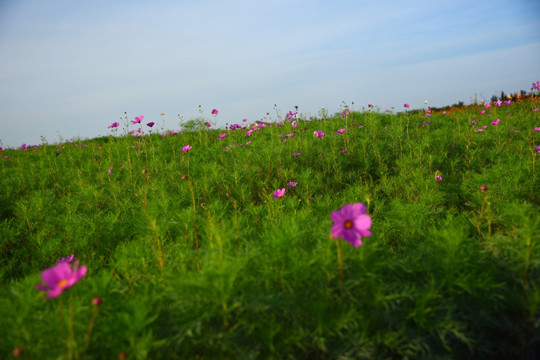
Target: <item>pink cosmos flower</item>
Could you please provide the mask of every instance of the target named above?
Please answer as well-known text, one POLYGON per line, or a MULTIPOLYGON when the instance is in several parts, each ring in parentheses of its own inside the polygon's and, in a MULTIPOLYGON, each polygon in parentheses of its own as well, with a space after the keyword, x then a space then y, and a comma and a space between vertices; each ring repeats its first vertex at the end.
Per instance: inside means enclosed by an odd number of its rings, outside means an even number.
POLYGON ((296 187, 297 185, 297 183, 295 182, 289 182, 287 185, 287 186, 292 187, 296 187))
POLYGON ((325 133, 320 130, 316 130, 318 131, 314 131, 314 135, 318 138, 321 139, 324 137, 325 133))
POLYGON ((113 169, 112 165, 107 171, 108 174, 111 175, 112 175, 113 169))
POLYGON ((246 137, 250 137, 253 131, 254 130, 249 129, 251 130, 249 130, 243 135, 246 137))
POLYGON ((87 267, 83 265, 79 269, 79 262, 77 259, 72 268, 68 262, 59 262, 54 266, 43 271, 41 278, 46 285, 36 284, 36 289, 43 291, 48 291, 47 298, 57 298, 63 291, 68 289, 85 276, 87 272, 87 267))
POLYGON ((484 192, 487 190, 487 186, 485 185, 481 185, 480 188, 481 191, 484 192))
POLYGON ((540 153, 540 145, 536 146, 534 146, 534 149, 540 153))
POLYGON ((223 133, 218 136, 218 140, 220 140, 228 136, 226 133, 223 133))
POLYGON ((155 123, 154 122, 150 122, 148 123, 147 124, 148 127, 153 127, 155 123))
POLYGON ((218 114, 218 110, 217 109, 213 109, 211 112, 212 115, 217 115, 218 114))
POLYGON ((138 117, 134 117, 136 118, 132 121, 132 124, 137 124, 141 122, 144 118, 144 116, 142 115, 138 117))
POLYGON ((294 128, 296 128, 298 124, 299 123, 295 120, 291 122, 291 126, 294 128))
POLYGON ((501 107, 502 103, 502 102, 500 99, 496 101, 498 102, 494 103, 499 107, 501 107))
POLYGON ((540 81, 536 81, 538 82, 532 84, 533 88, 540 91, 540 81))
POLYGON ((477 129, 476 132, 484 132, 484 129, 480 128, 481 129, 477 129))
POLYGON ((193 146, 188 145, 184 146, 181 150, 181 152, 185 152, 184 153, 189 151, 192 147, 193 146))
POLYGON ((339 129, 338 131, 337 129, 337 134, 341 134, 345 132, 347 130, 345 129, 339 129))
POLYGON ((409 108, 411 106, 407 103, 405 103, 404 106, 405 108, 409 108))
POLYGON ((285 193, 286 188, 284 188, 276 190, 273 194, 273 197, 277 199, 283 197, 285 193))
POLYGON ((119 126, 120 124, 117 122, 115 122, 111 124, 107 127, 110 128, 115 128, 119 126))
POLYGON ((496 119, 492 121, 491 124, 494 125, 498 125, 500 123, 500 119, 496 119))
POLYGON ((293 111, 290 111, 286 114, 285 119, 290 120, 296 116, 297 115, 297 111, 291 110, 293 111))
POLYGON ((485 110, 481 110, 480 113, 480 114, 484 114, 487 112, 485 110))
MULTIPOLYGON (((534 126, 533 131, 540 131, 540 127, 535 127, 534 126)), ((0 149, 1 151, 1 147, 0 149)))
POLYGON ((368 237, 372 235, 370 229, 372 222, 372 220, 370 216, 366 214, 367 207, 361 203, 344 205, 341 209, 333 211, 330 216, 330 219, 335 223, 331 228, 331 237, 336 238, 341 238, 349 243, 354 247, 362 246, 362 237, 368 237))
POLYGON ((71 256, 60 258, 58 261, 58 263, 70 263, 72 262, 74 258, 74 254, 69 255, 71 256))
POLYGON ((346 118, 349 114, 353 113, 347 108, 342 112, 341 117, 342 118, 346 118))
POLYGON ((441 175, 436 175, 435 178, 436 181, 439 182, 443 180, 441 175))
POLYGON ((293 153, 292 156, 295 157, 301 156, 301 153, 293 153))

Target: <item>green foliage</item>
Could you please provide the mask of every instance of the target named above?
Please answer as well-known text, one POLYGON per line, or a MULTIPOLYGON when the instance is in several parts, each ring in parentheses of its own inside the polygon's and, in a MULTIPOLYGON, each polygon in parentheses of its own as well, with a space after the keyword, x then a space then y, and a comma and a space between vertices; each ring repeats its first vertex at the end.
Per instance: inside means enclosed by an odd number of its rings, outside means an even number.
POLYGON ((538 155, 531 146, 540 145, 531 129, 538 125, 538 100, 531 99, 508 106, 492 106, 485 115, 477 105, 427 116, 423 110, 392 115, 371 110, 332 117, 323 109, 320 121, 300 119, 296 130, 288 122, 255 130, 246 138, 246 130, 208 131, 203 118, 189 120, 177 136, 107 137, 22 150, 2 150, 0 200, 0 353, 4 359, 16 348, 23 358, 69 358, 68 328, 73 325, 76 354, 80 359, 115 358, 122 352, 135 359, 231 359, 286 358, 347 359, 399 358, 420 359, 532 359, 540 354, 540 239, 538 155), (335 242, 329 238, 332 211, 352 202, 364 202, 372 219, 372 233, 358 249, 344 243, 344 282, 340 282, 335 242), (87 275, 57 299, 48 299, 35 286, 42 271, 71 253, 89 268, 87 275), (286 187, 285 197, 274 200, 273 191, 286 187), (98 308, 90 304, 95 296, 104 300, 98 308), (322 140, 312 135, 315 130, 326 132, 322 140), (188 143, 193 148, 187 152, 180 151, 188 143))

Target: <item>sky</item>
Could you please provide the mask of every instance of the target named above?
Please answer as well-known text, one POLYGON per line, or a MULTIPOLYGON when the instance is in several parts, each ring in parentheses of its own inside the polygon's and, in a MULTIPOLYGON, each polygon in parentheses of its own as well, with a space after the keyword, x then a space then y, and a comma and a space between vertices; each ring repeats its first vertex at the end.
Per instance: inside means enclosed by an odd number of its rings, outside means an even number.
POLYGON ((402 111, 404 102, 421 109, 426 99, 431 106, 444 106, 490 96, 530 89, 533 82, 540 80, 540 0, 412 1, 390 0, 280 0, 264 1, 230 0, 163 0, 147 1, 98 0, 94 1, 48 0, 0 0, 0 147, 19 147, 23 144, 55 143, 64 140, 109 135, 108 125, 127 115, 130 121, 140 115, 166 129, 179 130, 179 115, 186 121, 202 115, 211 120, 211 109, 218 109, 217 126, 259 120, 268 114, 276 120, 275 104, 282 116, 295 107, 305 116, 318 116, 323 108, 331 114, 341 110, 344 103, 358 111, 372 103, 381 110, 402 111))

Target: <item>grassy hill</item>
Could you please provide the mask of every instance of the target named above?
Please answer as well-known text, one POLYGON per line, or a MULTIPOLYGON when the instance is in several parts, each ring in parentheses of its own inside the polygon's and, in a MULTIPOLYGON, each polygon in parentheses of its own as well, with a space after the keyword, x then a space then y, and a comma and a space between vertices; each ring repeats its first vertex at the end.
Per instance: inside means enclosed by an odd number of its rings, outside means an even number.
POLYGON ((429 110, 382 114, 370 108, 360 112, 348 109, 324 120, 292 117, 272 126, 219 130, 212 127, 190 131, 118 136, 0 151, 0 357, 106 359, 116 358, 273 359, 532 359, 540 354, 540 255, 539 178, 540 98, 531 96, 500 104, 478 104, 436 112, 429 110), (364 203, 371 221, 371 236, 362 238, 362 246, 355 247, 340 238, 331 238, 332 212, 354 203, 364 203), (51 299, 35 285, 54 281, 60 295, 51 299), (74 261, 58 266, 58 260, 74 254, 74 261), (72 271, 77 261, 88 271, 72 271), (282 197, 273 196, 277 189, 286 189, 282 197))

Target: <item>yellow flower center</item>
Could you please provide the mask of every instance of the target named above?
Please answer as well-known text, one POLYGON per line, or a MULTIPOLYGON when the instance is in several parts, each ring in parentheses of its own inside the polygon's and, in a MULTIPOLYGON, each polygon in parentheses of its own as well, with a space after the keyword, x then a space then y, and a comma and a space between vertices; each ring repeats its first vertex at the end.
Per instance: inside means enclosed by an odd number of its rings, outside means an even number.
POLYGON ((346 220, 348 221, 345 221, 344 225, 346 229, 351 229, 353 226, 353 222, 350 220, 346 220))
POLYGON ((58 283, 58 287, 63 288, 67 285, 68 281, 69 280, 64 279, 62 280, 58 283))

